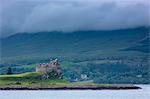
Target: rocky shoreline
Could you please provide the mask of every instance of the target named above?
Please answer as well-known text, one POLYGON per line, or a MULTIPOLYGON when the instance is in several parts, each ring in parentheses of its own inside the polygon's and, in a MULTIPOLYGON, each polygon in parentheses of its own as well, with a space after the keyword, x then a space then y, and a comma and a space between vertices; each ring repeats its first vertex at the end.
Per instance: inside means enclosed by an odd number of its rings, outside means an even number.
POLYGON ((82 87, 80 86, 71 87, 67 86, 64 87, 46 87, 48 88, 40 87, 36 88, 32 87, 1 87, 0 90, 124 90, 139 89, 143 89, 137 86, 85 86, 82 87))

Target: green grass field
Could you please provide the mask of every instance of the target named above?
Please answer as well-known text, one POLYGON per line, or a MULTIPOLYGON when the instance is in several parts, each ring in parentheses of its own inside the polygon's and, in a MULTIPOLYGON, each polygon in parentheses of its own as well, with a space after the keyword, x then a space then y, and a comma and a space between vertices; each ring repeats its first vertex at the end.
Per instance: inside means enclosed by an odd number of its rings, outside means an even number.
POLYGON ((41 73, 33 72, 29 72, 27 73, 18 74, 8 75, 0 75, 0 87, 8 87, 12 86, 13 88, 13 86, 28 87, 41 87, 39 86, 46 87, 52 85, 64 85, 70 82, 67 81, 62 79, 60 79, 46 80, 42 80, 41 77, 43 74, 41 73))
POLYGON ((29 72, 27 73, 18 74, 6 75, 0 75, 0 87, 16 87, 16 86, 20 87, 18 86, 23 87, 49 87, 54 86, 52 87, 59 86, 87 86, 98 85, 93 83, 87 82, 76 82, 72 83, 64 79, 49 79, 43 80, 39 78, 43 75, 43 73, 35 72, 29 72))

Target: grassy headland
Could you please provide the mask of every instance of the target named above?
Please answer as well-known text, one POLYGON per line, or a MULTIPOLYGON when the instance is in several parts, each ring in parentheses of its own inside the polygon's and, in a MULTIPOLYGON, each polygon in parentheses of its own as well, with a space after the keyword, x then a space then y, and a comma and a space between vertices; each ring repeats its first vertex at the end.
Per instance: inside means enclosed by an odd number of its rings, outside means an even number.
POLYGON ((20 74, 4 75, 0 75, 0 90, 33 90, 50 89, 62 90, 71 89, 92 89, 96 90, 101 89, 139 89, 139 87, 133 86, 134 85, 120 84, 98 84, 86 82, 77 82, 73 83, 63 79, 41 79, 41 77, 43 74, 44 73, 33 72, 29 72, 27 73, 20 74))

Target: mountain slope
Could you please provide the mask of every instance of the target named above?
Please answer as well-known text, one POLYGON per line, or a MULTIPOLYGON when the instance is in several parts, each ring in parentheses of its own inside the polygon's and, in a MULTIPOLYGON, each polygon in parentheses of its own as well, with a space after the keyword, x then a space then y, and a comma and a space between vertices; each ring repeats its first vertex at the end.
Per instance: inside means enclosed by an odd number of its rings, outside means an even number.
MULTIPOLYGON (((122 49, 126 49, 135 46, 141 40, 144 38, 148 37, 148 29, 143 27, 142 28, 128 29, 121 30, 105 31, 80 31, 72 33, 52 32, 29 33, 22 33, 11 36, 1 39, 2 43, 2 49, 1 47, 2 55, 1 63, 6 63, 27 62, 31 62, 49 59, 51 57, 56 57, 69 60, 74 59, 83 60, 88 58, 89 59, 96 58, 117 57, 141 57, 145 56, 147 51, 137 50, 136 48, 136 50, 132 48, 134 50, 120 50, 122 49)), ((148 45, 143 45, 145 46, 144 48, 140 47, 142 49, 148 48, 148 45)))
POLYGON ((148 53, 150 51, 149 46, 150 41, 148 40, 150 40, 149 37, 147 37, 137 43, 136 45, 125 49, 123 50, 128 51, 140 51, 146 53, 148 53))

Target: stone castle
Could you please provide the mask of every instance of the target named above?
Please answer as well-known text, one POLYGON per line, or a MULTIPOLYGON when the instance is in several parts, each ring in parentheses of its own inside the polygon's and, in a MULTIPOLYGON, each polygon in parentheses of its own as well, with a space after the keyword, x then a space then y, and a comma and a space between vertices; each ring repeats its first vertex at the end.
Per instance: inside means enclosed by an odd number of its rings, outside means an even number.
POLYGON ((36 72, 40 72, 47 73, 53 71, 57 72, 57 74, 61 74, 62 70, 61 72, 60 64, 59 64, 57 59, 52 59, 51 58, 50 63, 45 63, 39 64, 36 68, 36 72))

